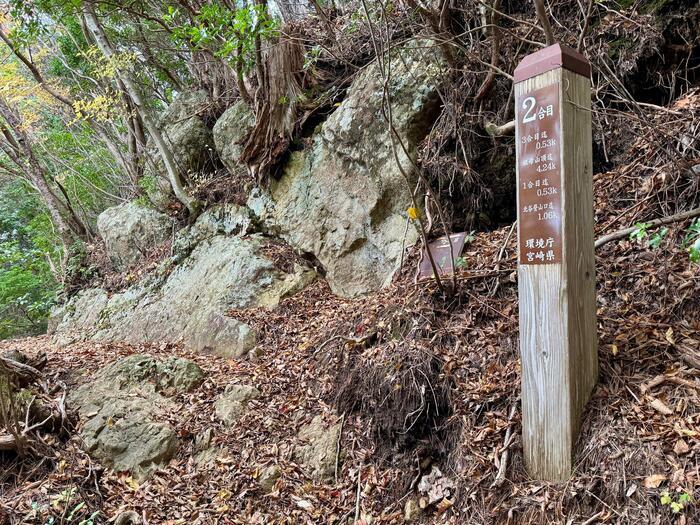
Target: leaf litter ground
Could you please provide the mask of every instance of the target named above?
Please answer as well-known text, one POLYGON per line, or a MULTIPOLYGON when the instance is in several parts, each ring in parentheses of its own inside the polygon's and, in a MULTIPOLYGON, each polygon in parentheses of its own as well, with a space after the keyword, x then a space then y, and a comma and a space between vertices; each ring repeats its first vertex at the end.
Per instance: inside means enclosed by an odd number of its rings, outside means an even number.
MULTIPOLYGON (((418 522, 454 524, 549 523, 696 523, 700 517, 699 505, 692 502, 676 513, 662 503, 665 490, 676 500, 684 493, 698 498, 699 474, 700 268, 691 264, 681 242, 688 223, 673 224, 657 249, 625 239, 602 246, 596 252, 600 378, 585 414, 577 449, 575 474, 567 484, 531 481, 523 468, 521 445, 515 234, 509 226, 478 235, 464 250, 468 268, 457 275, 458 293, 443 299, 433 283, 414 283, 415 264, 408 264, 389 289, 373 296, 354 300, 337 299, 321 280, 273 310, 259 308, 229 313, 254 327, 259 333, 259 358, 235 360, 193 353, 183 346, 162 343, 141 345, 82 342, 58 349, 47 336, 1 343, 0 350, 46 351, 50 360, 46 372, 72 389, 86 382, 103 364, 138 352, 160 357, 175 355, 194 360, 206 371, 206 382, 192 393, 180 395, 167 418, 181 438, 180 453, 150 480, 140 484, 128 475, 103 468, 81 451, 77 434, 65 441, 43 434, 54 456, 21 460, 5 454, 0 479, 0 523, 51 523, 66 523, 69 514, 81 501, 80 520, 99 510, 96 522, 107 522, 125 511, 135 511, 144 524, 320 524, 351 523, 357 511, 362 524, 403 524, 404 504, 415 494, 416 481, 432 462, 457 485, 452 497, 425 511, 418 522), (340 446, 344 452, 335 480, 326 484, 313 482, 292 457, 299 429, 320 413, 329 423, 343 420, 340 446), (263 393, 235 425, 228 427, 213 419, 213 402, 231 384, 252 384, 263 393), (207 466, 194 462, 194 437, 212 428, 218 458, 207 466), (265 466, 278 465, 282 474, 273 491, 265 495, 256 481, 265 466), (430 393, 418 395, 411 389, 420 373, 426 375, 430 393), (382 401, 396 402, 390 411, 382 401)), ((630 162, 622 168, 595 176, 597 235, 674 211, 680 202, 697 204, 699 182, 687 177, 688 166, 675 166, 641 140, 630 148, 630 162)), ((687 119, 664 110, 654 113, 655 126, 672 137, 682 134, 700 106, 697 93, 691 93, 670 111, 685 112, 687 119)))

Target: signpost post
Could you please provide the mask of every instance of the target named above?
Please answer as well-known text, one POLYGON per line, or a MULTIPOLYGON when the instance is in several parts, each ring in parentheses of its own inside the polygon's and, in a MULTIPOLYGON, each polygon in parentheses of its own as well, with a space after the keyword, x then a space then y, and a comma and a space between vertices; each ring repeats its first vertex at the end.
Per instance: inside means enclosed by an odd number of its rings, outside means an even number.
POLYGON ((582 55, 565 46, 555 44, 524 58, 515 71, 516 133, 517 168, 520 348, 522 365, 522 400, 524 457, 528 471, 535 478, 554 481, 568 479, 571 475, 573 449, 579 429, 581 413, 596 382, 598 370, 597 351, 593 219, 591 111, 590 98, 590 64, 582 55))

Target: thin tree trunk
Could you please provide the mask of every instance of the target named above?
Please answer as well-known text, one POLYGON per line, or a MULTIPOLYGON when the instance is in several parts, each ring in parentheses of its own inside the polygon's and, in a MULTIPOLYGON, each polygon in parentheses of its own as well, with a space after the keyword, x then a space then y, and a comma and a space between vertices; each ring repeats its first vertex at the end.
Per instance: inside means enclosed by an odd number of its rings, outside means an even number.
MULTIPOLYGON (((74 111, 74 100, 70 97, 61 93, 53 88, 44 78, 41 72, 36 66, 12 41, 7 34, 0 29, 0 38, 8 47, 12 52, 27 68, 40 87, 57 100, 74 111)), ((126 160, 122 153, 99 123, 95 122, 93 119, 87 118, 87 122, 91 125, 103 142, 110 153, 117 163, 128 176, 132 179, 132 167, 126 160)))
MULTIPOLYGON (((146 128, 153 139, 164 163, 169 180, 176 198, 186 206, 191 215, 197 216, 199 210, 199 203, 186 192, 181 174, 176 164, 174 156, 163 135, 157 126, 155 119, 151 114, 145 102, 138 84, 129 72, 122 70, 120 79, 123 83, 137 110, 146 128)), ((94 11, 94 7, 85 2, 84 13, 86 24, 99 49, 108 60, 116 54, 109 41, 94 11)))
MULTIPOLYGON (((0 124, 0 130, 5 140, 0 143, 0 147, 10 159, 32 184, 41 197, 58 232, 64 246, 64 261, 68 258, 69 248, 72 243, 71 229, 68 223, 59 210, 67 210, 65 204, 53 193, 46 180, 43 170, 33 157, 27 136, 17 140, 12 133, 4 124, 0 124)), ((12 126, 14 122, 13 116, 8 106, 0 99, 0 112, 8 125, 12 126)))

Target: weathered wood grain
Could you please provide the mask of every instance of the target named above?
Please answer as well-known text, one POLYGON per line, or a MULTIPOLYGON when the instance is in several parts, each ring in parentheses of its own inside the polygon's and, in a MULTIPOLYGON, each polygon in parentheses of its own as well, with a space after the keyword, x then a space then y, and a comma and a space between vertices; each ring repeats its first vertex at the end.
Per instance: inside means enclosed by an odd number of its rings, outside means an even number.
POLYGON ((529 473, 535 478, 555 481, 569 479, 572 469, 572 453, 579 427, 581 413, 597 380, 597 351, 593 223, 590 82, 587 77, 559 68, 516 83, 516 97, 542 87, 559 84, 561 129, 562 229, 563 256, 560 264, 534 265, 518 265, 519 289, 520 345, 522 361, 522 387, 523 439, 525 460, 529 473))

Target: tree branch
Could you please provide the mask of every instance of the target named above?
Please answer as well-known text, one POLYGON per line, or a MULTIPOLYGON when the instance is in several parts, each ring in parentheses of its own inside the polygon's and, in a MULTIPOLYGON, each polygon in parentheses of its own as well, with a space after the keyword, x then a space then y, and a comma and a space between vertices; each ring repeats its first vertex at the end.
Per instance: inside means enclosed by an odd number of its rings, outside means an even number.
POLYGON ((544 4, 544 0, 533 0, 539 21, 545 34, 545 37, 547 46, 553 45, 555 42, 552 29, 546 9, 544 4))
MULTIPOLYGON (((670 216, 646 222, 650 228, 673 223, 700 216, 700 208, 695 208, 695 209, 670 216)), ((595 249, 609 242, 627 237, 630 234, 637 228, 633 227, 630 227, 628 228, 622 229, 599 238, 595 242, 595 249)))

